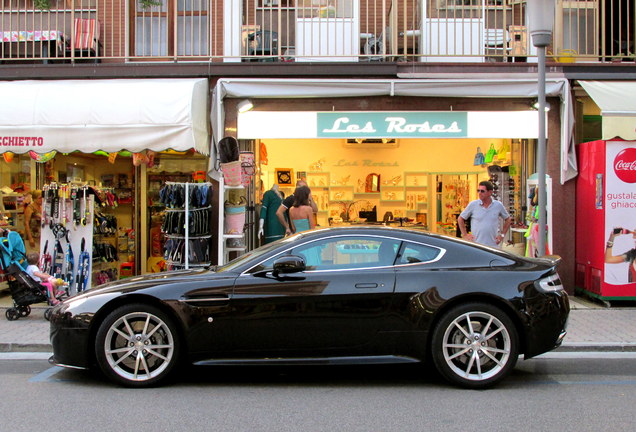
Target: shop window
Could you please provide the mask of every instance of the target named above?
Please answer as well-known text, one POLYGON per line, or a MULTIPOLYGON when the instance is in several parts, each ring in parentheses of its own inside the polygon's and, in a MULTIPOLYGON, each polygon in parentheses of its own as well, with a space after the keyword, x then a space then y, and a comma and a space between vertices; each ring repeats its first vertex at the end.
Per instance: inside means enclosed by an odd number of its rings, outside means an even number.
POLYGON ((156 1, 161 5, 154 5, 147 0, 136 3, 133 11, 135 17, 134 42, 135 56, 196 56, 209 54, 209 30, 208 2, 200 0, 170 0, 156 1))

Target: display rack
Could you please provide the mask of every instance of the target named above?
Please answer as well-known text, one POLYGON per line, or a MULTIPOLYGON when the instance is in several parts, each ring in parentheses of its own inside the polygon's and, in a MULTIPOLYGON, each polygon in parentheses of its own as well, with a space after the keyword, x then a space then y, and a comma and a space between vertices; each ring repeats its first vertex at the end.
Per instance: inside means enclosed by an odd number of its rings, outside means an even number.
MULTIPOLYGON (((223 211, 219 211, 219 215, 223 215, 223 219, 219 225, 222 232, 221 237, 223 241, 219 242, 222 249, 221 253, 218 255, 223 257, 223 263, 230 261, 232 254, 239 255, 246 251, 245 241, 245 234, 244 229, 237 233, 232 233, 226 232, 225 225, 225 217, 223 211)), ((223 204, 229 198, 229 194, 236 192, 241 193, 245 191, 245 187, 242 185, 234 186, 223 184, 223 204)))
POLYGON ((211 202, 211 183, 196 183, 166 182, 160 193, 161 201, 165 206, 166 217, 162 226, 162 231, 167 240, 164 245, 164 255, 168 269, 188 269, 192 267, 210 266, 211 228, 212 209, 211 202), (192 197, 199 197, 197 202, 192 202, 192 197))

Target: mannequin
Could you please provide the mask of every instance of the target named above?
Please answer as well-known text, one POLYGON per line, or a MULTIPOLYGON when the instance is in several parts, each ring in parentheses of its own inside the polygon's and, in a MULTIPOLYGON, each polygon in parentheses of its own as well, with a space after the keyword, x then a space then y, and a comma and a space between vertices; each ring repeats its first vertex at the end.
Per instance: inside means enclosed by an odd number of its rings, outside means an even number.
POLYGON ((280 223, 276 215, 276 212, 280 205, 283 199, 283 195, 277 184, 274 184, 271 189, 265 192, 263 196, 262 206, 260 214, 258 236, 262 238, 264 244, 270 243, 276 240, 283 238, 285 234, 285 229, 280 223))

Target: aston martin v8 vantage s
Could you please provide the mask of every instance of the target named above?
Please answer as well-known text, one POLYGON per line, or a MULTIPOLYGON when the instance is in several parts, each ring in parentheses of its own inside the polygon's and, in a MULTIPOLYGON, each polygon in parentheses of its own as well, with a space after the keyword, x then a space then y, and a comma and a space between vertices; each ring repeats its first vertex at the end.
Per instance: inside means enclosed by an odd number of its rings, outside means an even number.
POLYGON ((468 388, 484 388, 499 382, 511 371, 521 353, 527 359, 558 347, 564 336, 569 310, 568 299, 557 272, 558 257, 526 258, 450 237, 408 229, 369 226, 319 229, 294 235, 253 250, 223 266, 143 275, 99 286, 64 301, 51 311, 52 364, 83 368, 99 367, 108 378, 124 386, 139 387, 155 385, 170 375, 180 361, 206 364, 223 361, 279 361, 305 363, 318 362, 423 362, 428 359, 449 382, 468 388))

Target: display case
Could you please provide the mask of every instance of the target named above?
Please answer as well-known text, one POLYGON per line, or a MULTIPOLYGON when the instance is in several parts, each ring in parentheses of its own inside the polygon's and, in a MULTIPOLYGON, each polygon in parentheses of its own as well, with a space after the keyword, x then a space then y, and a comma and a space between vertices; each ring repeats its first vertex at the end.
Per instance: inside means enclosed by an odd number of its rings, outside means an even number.
POLYGON ((0 192, 1 199, 0 204, 0 212, 4 220, 0 220, 0 226, 4 226, 13 231, 23 232, 24 228, 23 195, 18 193, 13 193, 7 194, 0 192))

